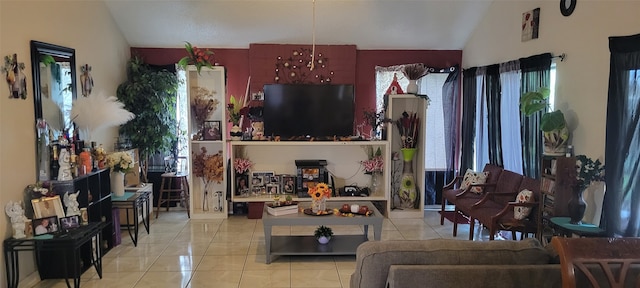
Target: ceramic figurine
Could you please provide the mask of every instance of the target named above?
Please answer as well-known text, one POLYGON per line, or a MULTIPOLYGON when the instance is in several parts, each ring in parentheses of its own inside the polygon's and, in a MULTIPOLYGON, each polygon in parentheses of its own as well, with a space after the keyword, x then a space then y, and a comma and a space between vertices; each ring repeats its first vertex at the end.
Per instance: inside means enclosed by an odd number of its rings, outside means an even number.
POLYGON ((81 215, 81 213, 77 199, 80 192, 79 189, 77 192, 72 194, 73 193, 66 192, 64 195, 64 203, 67 208, 66 214, 67 218, 68 216, 77 215, 81 215))
POLYGON ((13 237, 17 239, 26 238, 25 231, 25 223, 28 219, 24 215, 24 210, 22 207, 22 201, 10 201, 5 205, 5 210, 6 214, 10 217, 12 225, 13 231, 13 237))
POLYGON ((60 149, 60 154, 58 160, 59 165, 58 176, 57 180, 59 181, 63 181, 72 180, 70 159, 70 155, 69 151, 65 148, 61 148, 63 149, 60 149))

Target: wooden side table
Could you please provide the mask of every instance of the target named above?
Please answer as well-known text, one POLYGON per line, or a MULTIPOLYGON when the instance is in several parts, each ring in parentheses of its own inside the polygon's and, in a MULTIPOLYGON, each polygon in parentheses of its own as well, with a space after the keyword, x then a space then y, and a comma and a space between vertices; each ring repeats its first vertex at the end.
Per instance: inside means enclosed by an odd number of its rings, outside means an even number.
POLYGON ((589 223, 582 222, 581 224, 570 224, 570 217, 550 217, 550 223, 552 227, 563 235, 563 236, 570 237, 575 234, 581 237, 601 237, 606 236, 606 231, 593 224, 589 223))

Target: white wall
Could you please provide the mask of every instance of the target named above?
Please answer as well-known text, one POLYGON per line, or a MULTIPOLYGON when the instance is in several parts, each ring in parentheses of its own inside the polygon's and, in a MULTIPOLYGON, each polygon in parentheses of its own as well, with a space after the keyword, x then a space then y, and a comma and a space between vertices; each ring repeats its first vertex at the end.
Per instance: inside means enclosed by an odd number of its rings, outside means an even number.
POLYGON ((640 1, 627 0, 623 1, 578 1, 574 13, 568 17, 561 16, 558 1, 510 1, 496 0, 492 4, 487 13, 468 41, 463 51, 463 67, 481 66, 498 63, 547 52, 557 55, 564 53, 568 55, 564 62, 557 62, 556 108, 562 110, 572 131, 572 141, 576 154, 585 154, 593 158, 604 159, 606 123, 606 105, 608 90, 609 62, 608 37, 640 34, 640 1), (539 39, 521 42, 520 31, 522 12, 541 7, 539 39))
MULTIPOLYGON (((114 96, 118 84, 124 81, 126 77, 125 65, 130 56, 129 47, 103 2, 99 1, 21 1, 1 0, 0 5, 0 58, 17 52, 19 62, 24 62, 25 66, 24 74, 27 78, 28 96, 26 100, 8 99, 8 90, 4 81, 0 82, 0 205, 2 209, 9 200, 22 200, 23 191, 26 186, 35 182, 35 129, 33 93, 30 56, 30 40, 35 40, 75 48, 77 66, 87 63, 93 67, 92 73, 95 84, 93 94, 102 91, 114 96)), ((20 272, 21 279, 35 271, 32 254, 23 251, 20 255, 20 272)), ((105 143, 105 147, 110 147, 117 135, 117 129, 110 129, 95 139, 100 143, 105 143)), ((8 216, 0 217, 0 230, 3 239, 11 237, 11 228, 8 224, 8 216)), ((0 276, 0 283, 6 283, 4 271, 0 276)))

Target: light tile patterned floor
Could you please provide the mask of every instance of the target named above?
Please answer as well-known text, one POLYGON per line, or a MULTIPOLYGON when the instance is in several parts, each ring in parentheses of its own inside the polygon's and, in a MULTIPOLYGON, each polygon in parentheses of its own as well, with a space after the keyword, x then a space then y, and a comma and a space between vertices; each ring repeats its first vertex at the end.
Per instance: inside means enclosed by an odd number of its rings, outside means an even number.
MULTIPOLYGON (((138 247, 134 247, 126 231, 123 231, 122 244, 111 250, 103 259, 103 279, 99 278, 94 269, 87 270, 82 276, 81 287, 164 287, 171 288, 175 287, 256 288, 264 287, 349 288, 349 279, 355 268, 355 256, 279 257, 269 265, 265 264, 264 234, 261 220, 249 219, 245 216, 233 216, 224 220, 189 220, 184 211, 161 212, 158 219, 153 218, 150 235, 141 230, 138 247)), ((382 241, 407 239, 411 240, 441 238, 452 238, 452 223, 448 221, 441 227, 439 214, 435 211, 425 211, 425 219, 385 219, 383 224, 382 241)), ((312 235, 315 227, 297 227, 274 227, 273 235, 312 235)), ((336 234, 362 234, 362 228, 358 226, 333 227, 336 234)), ((44 280, 34 287, 66 287, 64 280, 44 280)), ((456 239, 468 239, 468 225, 459 225, 459 233, 456 239)))

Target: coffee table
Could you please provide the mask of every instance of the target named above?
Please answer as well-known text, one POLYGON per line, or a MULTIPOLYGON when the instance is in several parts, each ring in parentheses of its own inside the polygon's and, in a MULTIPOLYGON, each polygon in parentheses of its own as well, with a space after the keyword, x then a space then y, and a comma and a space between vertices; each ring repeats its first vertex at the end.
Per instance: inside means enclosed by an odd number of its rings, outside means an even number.
MULTIPOLYGON (((346 203, 350 204, 366 205, 374 213, 369 216, 364 216, 346 217, 333 215, 319 216, 313 216, 302 213, 274 216, 267 213, 265 208, 262 219, 265 236, 266 264, 271 264, 272 256, 289 255, 355 255, 357 247, 362 243, 368 240, 368 226, 373 224, 374 234, 374 239, 379 242, 381 237, 383 218, 382 214, 375 207, 371 202, 343 202, 338 201, 327 203, 327 209, 339 208, 346 203), (303 236, 272 236, 272 226, 318 226, 321 225, 329 226, 334 225, 364 225, 364 235, 334 235, 328 244, 319 244, 313 235, 303 236)), ((310 207, 310 202, 300 202, 298 207, 310 207)))

